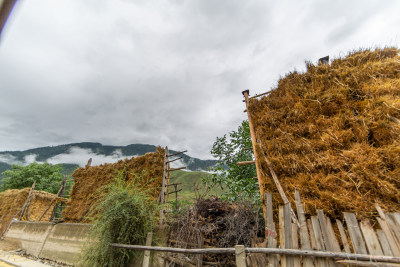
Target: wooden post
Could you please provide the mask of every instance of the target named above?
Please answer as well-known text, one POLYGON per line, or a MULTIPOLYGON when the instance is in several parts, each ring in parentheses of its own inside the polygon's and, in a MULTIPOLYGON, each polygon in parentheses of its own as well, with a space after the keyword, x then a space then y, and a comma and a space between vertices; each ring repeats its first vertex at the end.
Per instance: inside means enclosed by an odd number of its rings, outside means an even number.
POLYGON ((236 266, 239 267, 247 267, 246 262, 246 256, 245 249, 244 245, 236 245, 235 248, 236 266))
MULTIPOLYGON (((149 266, 150 258, 150 252, 149 250, 145 250, 143 262, 142 267, 147 267, 149 266)), ((146 246, 151 246, 153 233, 152 232, 148 232, 147 235, 146 242, 146 246)))
MULTIPOLYGON (((256 139, 254 126, 253 121, 251 117, 250 112, 247 112, 248 118, 251 137, 253 150, 255 159, 255 163, 257 176, 259 184, 259 188, 261 197, 261 202, 263 206, 264 219, 265 217, 266 219, 266 208, 264 198, 264 191, 265 191, 263 186, 265 183, 261 171, 261 167, 258 158, 256 147, 256 143, 257 143, 256 139)), ((246 108, 248 111, 249 99, 249 90, 246 90, 242 92, 242 93, 245 99, 246 108)))

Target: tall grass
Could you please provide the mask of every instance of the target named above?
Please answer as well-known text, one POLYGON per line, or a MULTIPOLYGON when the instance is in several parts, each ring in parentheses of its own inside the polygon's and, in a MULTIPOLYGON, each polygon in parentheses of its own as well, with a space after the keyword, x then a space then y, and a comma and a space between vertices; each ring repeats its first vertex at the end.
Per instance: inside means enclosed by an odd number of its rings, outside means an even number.
POLYGON ((142 175, 135 175, 135 179, 130 182, 126 182, 123 178, 123 172, 120 172, 116 178, 115 181, 104 187, 99 194, 101 199, 90 213, 93 223, 91 233, 90 244, 85 250, 81 266, 124 266, 137 256, 134 251, 111 247, 108 245, 111 243, 134 244, 144 244, 147 232, 152 231, 156 216, 157 208, 156 202, 150 198, 146 191, 140 188, 135 187, 139 179, 142 179, 142 175))

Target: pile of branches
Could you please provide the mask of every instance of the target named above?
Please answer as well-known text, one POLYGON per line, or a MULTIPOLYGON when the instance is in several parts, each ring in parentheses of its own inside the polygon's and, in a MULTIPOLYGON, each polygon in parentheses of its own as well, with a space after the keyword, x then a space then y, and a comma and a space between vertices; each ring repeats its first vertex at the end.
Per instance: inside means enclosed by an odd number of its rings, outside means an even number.
MULTIPOLYGON (((180 215, 174 224, 171 234, 170 239, 171 246, 186 248, 209 248, 213 247, 224 248, 233 247, 238 244, 248 246, 254 244, 256 236, 263 236, 263 221, 259 217, 259 213, 246 204, 242 203, 231 204, 216 197, 203 200, 197 200, 193 207, 189 208, 185 213, 180 215)), ((221 266, 235 266, 235 259, 233 255, 206 255, 202 256, 188 255, 177 255, 179 254, 168 257, 171 262, 182 264, 190 264, 196 265, 200 259, 204 265, 221 266)))

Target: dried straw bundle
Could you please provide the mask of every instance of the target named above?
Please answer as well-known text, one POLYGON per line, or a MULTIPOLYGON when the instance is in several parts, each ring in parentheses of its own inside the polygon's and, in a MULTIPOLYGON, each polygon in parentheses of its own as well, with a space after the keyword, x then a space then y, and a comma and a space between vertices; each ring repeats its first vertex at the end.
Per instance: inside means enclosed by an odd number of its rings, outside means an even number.
MULTIPOLYGON (((25 188, 23 189, 11 189, 0 193, 0 234, 11 220, 15 216, 25 203, 31 188, 25 188)), ((54 206, 58 201, 63 201, 64 199, 58 197, 54 194, 49 193, 41 191, 34 191, 30 202, 29 209, 29 221, 38 221, 44 212, 48 207, 50 205, 54 206)), ((42 218, 42 221, 49 221, 51 214, 52 207, 48 213, 42 218)), ((27 218, 24 215, 23 219, 27 218)))
POLYGON ((63 214, 64 221, 74 222, 78 222, 88 211, 91 206, 95 204, 99 194, 99 189, 105 185, 109 184, 120 172, 124 171, 123 173, 125 180, 132 181, 137 174, 144 174, 140 181, 134 181, 142 188, 148 188, 151 196, 157 199, 162 183, 164 160, 164 149, 158 147, 156 153, 148 153, 142 156, 121 160, 113 164, 105 164, 98 166, 92 166, 85 168, 78 168, 72 175, 75 180, 71 193, 71 199, 70 206, 66 208, 63 214))
MULTIPOLYGON (((331 65, 313 65, 307 62, 307 71, 303 73, 293 72, 280 79, 277 87, 268 96, 261 99, 251 99, 249 107, 250 114, 254 122, 258 140, 278 175, 285 191, 292 197, 295 187, 299 190, 305 203, 306 212, 314 213, 315 209, 323 209, 333 217, 340 217, 343 211, 355 212, 360 218, 371 217, 375 214, 374 202, 389 210, 400 210, 400 204, 400 84, 400 61, 399 50, 391 48, 371 50, 350 53, 347 57, 334 60, 331 65)), ((273 191, 276 201, 280 198, 271 179, 266 179, 265 189, 273 191)), ((260 156, 261 165, 267 174, 268 167, 260 156)))

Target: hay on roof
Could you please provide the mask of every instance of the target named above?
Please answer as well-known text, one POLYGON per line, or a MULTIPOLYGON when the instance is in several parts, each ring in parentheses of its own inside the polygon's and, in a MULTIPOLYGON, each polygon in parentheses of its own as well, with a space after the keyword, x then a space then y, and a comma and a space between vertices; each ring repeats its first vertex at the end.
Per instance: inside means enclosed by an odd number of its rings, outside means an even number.
MULTIPOLYGON (((347 57, 334 60, 331 65, 313 65, 308 63, 306 73, 293 72, 280 79, 277 87, 267 96, 250 100, 249 110, 255 125, 256 136, 278 175, 284 189, 292 199, 295 187, 299 190, 305 203, 305 212, 314 213, 316 209, 323 209, 328 214, 334 217, 341 217, 343 211, 355 212, 359 218, 370 217, 375 214, 375 202, 389 210, 400 210, 400 62, 399 49, 387 48, 373 51, 366 50, 350 53, 347 57)), ((271 179, 267 177, 264 186, 266 190, 273 191, 276 201, 280 198, 271 179)), ((268 170, 266 164, 260 160, 263 169, 268 170)))
POLYGON ((143 177, 140 181, 134 180, 138 185, 143 188, 149 189, 149 194, 156 200, 158 197, 162 183, 165 150, 158 146, 156 153, 146 153, 145 155, 122 160, 112 164, 107 163, 99 166, 91 166, 76 169, 72 175, 75 180, 71 193, 71 200, 70 204, 63 213, 64 220, 70 222, 79 222, 88 211, 97 202, 99 195, 99 190, 104 186, 110 183, 117 176, 119 172, 123 171, 124 178, 128 181, 133 181, 138 173, 143 177))

